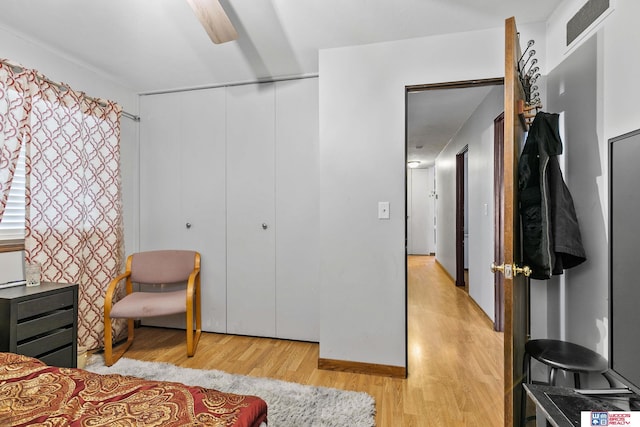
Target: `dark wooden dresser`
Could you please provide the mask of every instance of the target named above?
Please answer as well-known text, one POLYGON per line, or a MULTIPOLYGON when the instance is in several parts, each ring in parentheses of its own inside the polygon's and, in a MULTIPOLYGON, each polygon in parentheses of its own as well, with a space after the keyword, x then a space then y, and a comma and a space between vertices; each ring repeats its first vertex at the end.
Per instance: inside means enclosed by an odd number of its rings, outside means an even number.
POLYGON ((0 351, 11 352, 35 357, 52 366, 67 367, 76 367, 77 361, 77 340, 78 286, 74 284, 63 284, 42 282, 40 286, 30 287, 22 286, 0 289, 0 351))

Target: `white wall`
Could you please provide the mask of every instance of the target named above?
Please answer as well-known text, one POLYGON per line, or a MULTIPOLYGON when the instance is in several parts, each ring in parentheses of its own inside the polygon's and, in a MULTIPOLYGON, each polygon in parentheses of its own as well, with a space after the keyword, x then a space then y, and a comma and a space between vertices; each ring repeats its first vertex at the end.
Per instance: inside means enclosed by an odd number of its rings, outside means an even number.
POLYGON ((468 201, 467 206, 469 222, 469 294, 485 312, 490 319, 494 320, 494 293, 493 276, 488 267, 493 261, 494 228, 493 207, 493 168, 494 120, 504 109, 504 86, 495 86, 452 140, 439 155, 436 160, 438 204, 437 223, 437 233, 438 237, 436 255, 439 261, 451 275, 455 277, 456 255, 455 214, 456 205, 455 194, 456 170, 455 157, 464 147, 468 145, 468 201))
POLYGON ((447 35, 362 46, 324 50, 320 51, 320 210, 321 290, 320 357, 324 358, 405 367, 405 250, 404 246, 405 148, 405 85, 411 85, 498 77, 503 76, 504 33, 502 27, 494 30, 447 35), (379 201, 390 201, 391 220, 377 220, 377 205, 379 201))
POLYGON ((561 113, 564 122, 565 164, 565 179, 574 199, 588 260, 585 264, 567 272, 563 280, 550 281, 547 301, 541 302, 549 307, 547 332, 549 336, 559 336, 590 348, 608 357, 608 261, 607 257, 608 237, 608 139, 640 128, 640 117, 637 112, 637 100, 640 95, 640 84, 637 78, 637 71, 640 66, 640 56, 634 53, 640 33, 636 20, 640 13, 640 3, 633 0, 611 1, 614 11, 605 16, 576 43, 569 48, 565 46, 565 24, 580 8, 584 2, 579 0, 566 0, 548 22, 547 40, 548 100, 549 108, 561 113))

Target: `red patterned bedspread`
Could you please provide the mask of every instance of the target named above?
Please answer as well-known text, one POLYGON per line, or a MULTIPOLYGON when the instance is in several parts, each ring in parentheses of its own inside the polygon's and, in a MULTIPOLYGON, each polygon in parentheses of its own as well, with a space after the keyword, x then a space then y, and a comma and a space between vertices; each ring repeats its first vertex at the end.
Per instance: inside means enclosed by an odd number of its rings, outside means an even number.
POLYGON ((40 426, 44 427, 79 426, 108 426, 112 427, 139 426, 218 426, 255 427, 266 421, 267 409, 266 403, 258 397, 232 394, 204 388, 187 386, 178 383, 154 381, 119 375, 101 375, 78 369, 49 367, 36 359, 10 353, 0 353, 0 426, 40 426))

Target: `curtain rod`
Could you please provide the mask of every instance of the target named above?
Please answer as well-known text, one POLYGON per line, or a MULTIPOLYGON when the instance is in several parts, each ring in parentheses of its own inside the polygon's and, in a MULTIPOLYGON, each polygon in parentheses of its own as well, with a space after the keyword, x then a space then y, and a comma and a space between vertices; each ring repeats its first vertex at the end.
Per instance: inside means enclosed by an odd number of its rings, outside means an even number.
POLYGON ((310 73, 306 74, 294 75, 253 80, 241 81, 206 85, 163 90, 153 91, 140 93, 141 96, 181 92, 206 89, 247 85, 265 83, 273 83, 283 81, 297 80, 320 77, 318 73, 310 73))
MULTIPOLYGON (((51 80, 39 72, 34 70, 37 78, 64 90, 74 90, 71 87, 63 83, 51 80)), ((25 71, 25 68, 23 66, 15 64, 6 60, 0 59, 0 63, 6 64, 14 69, 14 71, 21 72, 25 71)), ((140 117, 128 112, 122 110, 121 115, 134 121, 138 122, 140 121, 140 117)), ((107 106, 102 103, 100 99, 92 97, 81 92, 83 97, 87 99, 98 103, 103 106, 107 106)))

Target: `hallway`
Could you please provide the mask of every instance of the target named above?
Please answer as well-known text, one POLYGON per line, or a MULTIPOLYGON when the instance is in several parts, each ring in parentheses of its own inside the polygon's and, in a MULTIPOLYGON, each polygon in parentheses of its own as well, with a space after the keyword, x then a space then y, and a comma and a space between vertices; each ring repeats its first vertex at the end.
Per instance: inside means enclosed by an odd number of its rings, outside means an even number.
POLYGON ((430 425, 447 426, 503 426, 503 334, 493 331, 492 322, 461 288, 457 288, 432 256, 409 256, 408 261, 408 278, 409 374, 405 406, 417 399, 429 408, 425 416, 431 419, 430 425))

